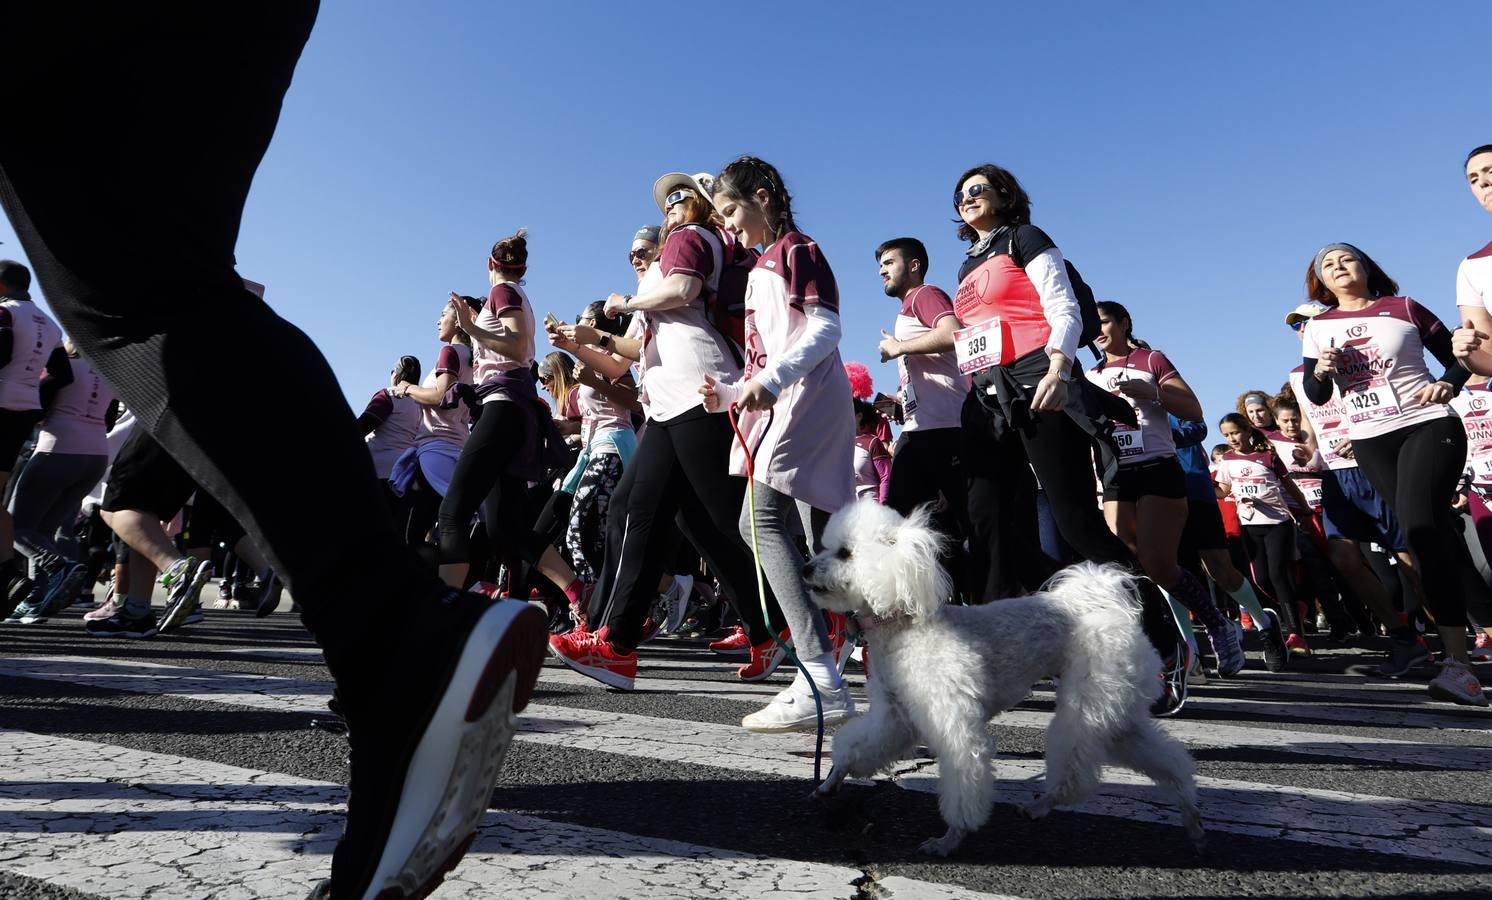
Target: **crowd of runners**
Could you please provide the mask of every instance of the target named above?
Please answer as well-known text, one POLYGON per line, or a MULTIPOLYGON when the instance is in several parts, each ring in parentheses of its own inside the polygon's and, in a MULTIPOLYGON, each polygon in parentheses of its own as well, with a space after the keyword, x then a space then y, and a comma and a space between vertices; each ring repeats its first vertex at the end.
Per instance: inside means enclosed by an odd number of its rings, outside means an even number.
MULTIPOLYGON (((233 41, 183 37, 220 34, 219 10, 182 10, 169 30, 124 11, 86 19, 39 3, 14 16, 9 62, 45 89, 14 92, 0 155, 0 198, 61 326, 36 307, 28 266, 0 260, 0 608, 8 628, 77 627, 48 619, 104 586, 78 640, 145 639, 194 626, 214 569, 221 585, 205 605, 275 610, 282 578, 325 656, 352 745, 348 820, 318 897, 424 896, 465 853, 540 665, 548 605, 548 652, 574 670, 624 690, 638 678, 638 649, 660 632, 697 632, 749 682, 770 677, 793 646, 798 676, 742 726, 763 732, 813 728, 857 714, 843 675, 856 656, 855 623, 815 608, 800 573, 831 515, 851 501, 933 507, 959 602, 985 603, 1033 590, 1073 559, 1118 564, 1139 575, 1141 621, 1165 668, 1155 714, 1178 713, 1195 676, 1245 677, 1244 633, 1253 630, 1271 672, 1323 646, 1359 643, 1386 679, 1432 666, 1429 693, 1446 702, 1488 704, 1471 664, 1488 656, 1492 465, 1492 244, 1460 260, 1452 325, 1399 290, 1391 250, 1333 242, 1302 258, 1304 302, 1280 309, 1280 341, 1299 341, 1301 365, 1292 372, 1249 372, 1235 411, 1204 411, 1174 362, 1192 365, 1185 348, 1148 346, 1144 305, 1099 300, 1053 238, 1031 222, 1030 196, 1010 171, 980 164, 951 181, 963 260, 951 293, 926 282, 930 252, 916 237, 833 251, 840 265, 877 265, 885 292, 883 340, 848 351, 896 361, 901 383, 887 394, 841 357, 841 299, 826 250, 798 229, 785 176, 765 160, 745 155, 712 174, 667 173, 651 187, 661 222, 632 234, 624 289, 561 317, 557 299, 528 297, 529 235, 518 229, 473 263, 488 274, 485 295, 452 294, 431 304, 439 353, 401 356, 355 423, 320 352, 237 274, 233 253, 245 198, 315 15, 314 4, 264 8, 235 21, 233 41), (262 394, 265 353, 297 400, 260 406, 257 435, 244 435, 220 409, 262 394), (557 352, 535 358, 541 328, 557 352), (123 135, 100 154, 96 134, 123 135), (144 265, 167 247, 170 266, 144 265)), ((1492 213, 1492 144, 1467 155, 1463 174, 1478 202, 1492 213)))
MULTIPOLYGON (((925 280, 930 256, 923 241, 903 236, 857 251, 889 296, 878 354, 901 374, 892 393, 876 393, 866 367, 841 360, 841 300, 825 250, 797 228, 786 180, 768 161, 744 155, 715 174, 666 173, 651 188, 663 224, 638 228, 625 252, 634 276, 622 291, 565 315, 537 315, 525 288, 530 243, 523 229, 495 242, 485 260, 487 295, 452 294, 431 306, 439 353, 401 356, 356 421, 399 537, 446 586, 546 604, 552 656, 606 685, 633 687, 641 644, 662 633, 705 635, 747 682, 770 677, 793 647, 801 663, 794 682, 742 725, 765 732, 817 727, 856 714, 842 675, 858 657, 853 622, 814 607, 799 571, 832 513, 860 497, 906 512, 932 503, 961 603, 981 603, 1037 589, 1060 565, 1081 559, 1119 563, 1142 575, 1143 625, 1167 667, 1158 715, 1183 706, 1189 678, 1245 677, 1244 633, 1256 631, 1266 669, 1279 672, 1317 647, 1355 644, 1384 655, 1371 672, 1390 679, 1434 665, 1430 694, 1456 703, 1487 705, 1470 663, 1492 657, 1492 510, 1492 343, 1492 244, 1459 262, 1454 333, 1357 245, 1329 242, 1304 263, 1304 303, 1281 310, 1280 340, 1298 340, 1303 364, 1288 373, 1239 373, 1275 388, 1246 390, 1227 414, 1209 416, 1166 351, 1142 341, 1145 309, 1099 300, 1053 239, 1031 222, 1029 195, 1010 171, 984 164, 959 175, 952 196, 965 256, 952 295, 925 280), (540 330, 558 351, 535 358, 540 330)), ((144 639, 201 621, 203 605, 271 612, 281 599, 270 557, 117 399, 111 386, 31 299, 28 268, 5 261, 0 264, 0 448, 7 503, 0 517, 0 567, 7 624, 35 625, 106 587, 82 623, 88 635, 144 639), (215 570, 217 598, 201 597, 215 570)), ((1492 145, 1467 156, 1465 173, 1475 198, 1492 213, 1492 145)))

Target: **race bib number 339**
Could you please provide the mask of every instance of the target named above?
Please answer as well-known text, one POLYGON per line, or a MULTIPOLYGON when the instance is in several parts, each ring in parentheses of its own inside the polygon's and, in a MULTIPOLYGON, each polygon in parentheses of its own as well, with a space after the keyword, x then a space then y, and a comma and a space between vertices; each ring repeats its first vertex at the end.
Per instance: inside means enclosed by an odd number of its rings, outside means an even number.
POLYGON ((962 374, 971 374, 1001 363, 1003 351, 1001 321, 998 316, 981 323, 956 331, 954 335, 954 346, 959 369, 962 374))

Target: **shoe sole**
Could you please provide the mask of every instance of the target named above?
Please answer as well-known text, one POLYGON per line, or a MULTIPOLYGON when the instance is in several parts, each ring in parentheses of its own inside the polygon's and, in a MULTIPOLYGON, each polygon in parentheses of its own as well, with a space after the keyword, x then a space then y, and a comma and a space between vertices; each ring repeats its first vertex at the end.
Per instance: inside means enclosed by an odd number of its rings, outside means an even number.
POLYGON ((749 659, 750 655, 749 651, 727 650, 711 650, 711 652, 724 659, 734 660, 743 659, 749 659))
POLYGON ((119 637, 135 639, 142 639, 152 637, 158 632, 158 628, 152 627, 147 629, 138 631, 120 631, 110 632, 90 630, 85 630, 89 636, 106 638, 111 637, 119 637))
MULTIPOLYGON (((741 724, 743 728, 754 733, 769 734, 808 732, 816 731, 818 726, 818 716, 809 719, 767 726, 757 726, 749 725, 744 717, 741 724)), ((825 729, 842 724, 856 717, 858 713, 839 710, 826 712, 824 716, 824 725, 825 729)))
POLYGON ((191 587, 175 603, 163 610, 158 620, 157 633, 166 633, 188 624, 184 621, 196 607, 202 589, 210 579, 211 567, 209 561, 200 561, 191 574, 191 587))
POLYGON ((449 682, 408 763, 397 809, 364 900, 415 900, 428 896, 465 855, 488 808, 502 762, 516 730, 516 716, 529 702, 541 667, 548 626, 544 616, 523 601, 500 601, 484 612, 471 631, 449 682))
POLYGON ((1480 707, 1489 707, 1489 702, 1484 696, 1478 700, 1465 697, 1442 687, 1432 681, 1427 688, 1429 695, 1433 698, 1462 705, 1480 707))
POLYGON ((568 658, 559 653, 553 646, 546 641, 549 655, 563 663, 570 669, 609 686, 623 690, 630 691, 634 689, 635 683, 635 678, 619 675, 607 669, 588 666, 568 658))

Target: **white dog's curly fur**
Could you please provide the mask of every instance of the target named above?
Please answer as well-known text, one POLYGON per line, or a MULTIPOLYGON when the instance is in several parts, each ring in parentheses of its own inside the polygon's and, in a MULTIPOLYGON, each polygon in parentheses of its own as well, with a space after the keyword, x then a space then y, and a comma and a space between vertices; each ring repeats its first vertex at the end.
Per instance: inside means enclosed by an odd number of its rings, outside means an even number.
POLYGON ((1080 803, 1097 788, 1105 762, 1135 769, 1175 795, 1188 838, 1200 849, 1204 833, 1197 805, 1193 758, 1179 742, 1161 732, 1151 720, 1149 708, 1161 689, 1161 662, 1140 628, 1134 578, 1118 567, 1079 563, 1062 571, 1038 594, 971 607, 950 605, 951 584, 938 559, 941 540, 921 508, 906 518, 867 499, 843 509, 830 520, 823 538, 824 549, 803 570, 815 603, 828 610, 857 615, 867 626, 870 701, 868 713, 842 727, 834 737, 833 767, 820 792, 833 793, 845 777, 869 777, 898 759, 922 740, 939 761, 939 807, 949 831, 921 845, 924 852, 945 856, 987 821, 993 807, 995 745, 986 725, 992 717, 1024 700, 1035 682, 1054 675, 1060 678, 1053 721, 1047 731, 1045 794, 1021 810, 1033 819, 1045 816, 1053 807, 1080 803))

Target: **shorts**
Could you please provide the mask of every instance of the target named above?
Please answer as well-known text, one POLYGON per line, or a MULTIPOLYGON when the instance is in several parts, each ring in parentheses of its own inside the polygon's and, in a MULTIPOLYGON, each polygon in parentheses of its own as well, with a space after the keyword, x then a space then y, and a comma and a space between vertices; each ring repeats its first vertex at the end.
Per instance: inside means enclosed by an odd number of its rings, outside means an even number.
POLYGON ((164 521, 174 518, 198 487, 174 458, 141 426, 137 425, 126 439, 112 466, 100 508, 109 512, 136 510, 151 513, 164 521))
POLYGON ((1143 462, 1120 466, 1109 484, 1104 487, 1104 502, 1136 502, 1140 497, 1152 496, 1170 499, 1182 499, 1186 497, 1185 473, 1176 457, 1170 456, 1143 462))
POLYGON ((1220 510, 1215 500, 1189 499, 1187 520, 1182 533, 1181 546, 1193 551, 1218 550, 1228 550, 1229 540, 1220 510))
POLYGON ((13 472, 18 457, 23 446, 31 437, 42 415, 42 410, 20 411, 0 409, 0 472, 13 472))
POLYGON ((1391 509, 1358 467, 1330 470, 1324 476, 1321 514, 1323 519, 1325 536, 1328 540, 1343 539, 1361 543, 1377 543, 1394 552, 1406 551, 1408 546, 1391 509))

